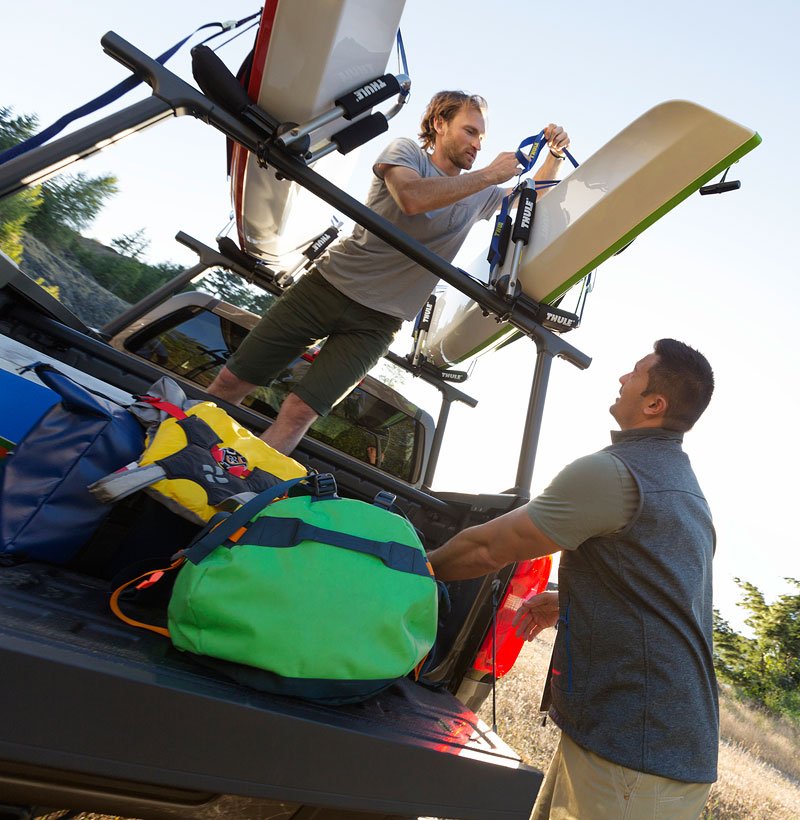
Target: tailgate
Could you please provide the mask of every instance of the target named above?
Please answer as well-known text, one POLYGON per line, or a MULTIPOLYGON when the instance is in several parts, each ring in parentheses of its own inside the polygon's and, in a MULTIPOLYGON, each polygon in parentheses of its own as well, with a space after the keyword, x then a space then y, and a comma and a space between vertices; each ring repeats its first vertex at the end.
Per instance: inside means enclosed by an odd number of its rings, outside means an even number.
MULTIPOLYGON (((174 649, 163 637, 125 626, 109 613, 107 583, 45 565, 27 564, 0 570, 0 803, 19 798, 20 783, 77 783, 91 775, 94 791, 140 799, 138 817, 209 816, 200 807, 220 795, 293 804, 410 816, 423 815, 481 820, 514 820, 527 818, 542 776, 524 764, 477 717, 446 691, 432 691, 407 680, 363 704, 329 708, 256 692, 230 682, 174 649)), ((251 816, 241 809, 236 816, 251 816)))

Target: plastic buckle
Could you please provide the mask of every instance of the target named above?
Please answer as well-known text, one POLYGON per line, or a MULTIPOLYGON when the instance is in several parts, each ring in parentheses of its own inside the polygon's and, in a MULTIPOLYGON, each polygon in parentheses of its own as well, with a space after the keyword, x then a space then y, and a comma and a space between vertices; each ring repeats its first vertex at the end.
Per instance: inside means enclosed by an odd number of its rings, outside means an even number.
POLYGON ((373 499, 373 504, 378 507, 391 511, 391 509, 394 505, 396 501, 396 495, 386 490, 380 490, 373 499))
POLYGON ((338 499, 337 488, 336 482, 334 476, 328 472, 323 474, 317 474, 308 478, 312 488, 312 494, 315 500, 323 500, 338 499))

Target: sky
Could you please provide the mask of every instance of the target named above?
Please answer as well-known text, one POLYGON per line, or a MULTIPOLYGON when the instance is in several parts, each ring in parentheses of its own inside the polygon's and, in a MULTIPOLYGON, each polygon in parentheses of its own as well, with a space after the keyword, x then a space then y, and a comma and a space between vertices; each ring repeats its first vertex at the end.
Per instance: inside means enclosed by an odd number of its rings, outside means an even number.
MULTIPOLYGON (((800 3, 764 0, 757 7, 720 0, 645 5, 617 0, 538 5, 519 1, 495 3, 407 0, 401 23, 412 81, 411 102, 392 122, 389 134, 362 149, 346 189, 363 200, 373 157, 391 136, 415 136, 423 108, 434 91, 452 87, 483 95, 489 102, 488 130, 476 168, 555 121, 570 133, 572 154, 581 162, 650 107, 670 99, 689 99, 759 132, 764 143, 734 166, 727 178, 741 180, 741 190, 715 197, 692 196, 643 233, 632 246, 600 267, 580 327, 566 338, 594 360, 584 372, 559 359, 553 365, 532 488, 535 494, 570 460, 606 446, 613 421, 607 412, 619 389, 618 379, 662 337, 679 338, 702 351, 714 367, 717 385, 712 404, 684 442, 714 514, 718 538, 715 566, 715 604, 736 629, 744 629, 735 576, 755 583, 769 599, 795 590, 781 579, 800 576, 800 539, 794 519, 800 449, 793 411, 800 405, 796 348, 800 314, 792 160, 800 121, 796 84, 800 66, 795 38, 800 28, 800 3)), ((242 18, 259 8, 244 0, 98 3, 76 0, 70 4, 47 2, 14 5, 12 37, 6 36, 0 56, 0 104, 38 116, 43 127, 126 77, 128 72, 101 51, 100 36, 111 29, 153 57, 206 22, 242 18)), ((223 136, 189 116, 165 122, 81 164, 80 171, 116 174, 121 191, 88 232, 103 241, 145 228, 149 261, 195 262, 172 238, 180 229, 211 245, 230 219, 223 136)), ((463 390, 479 400, 478 408, 454 407, 434 487, 446 490, 499 492, 513 485, 535 355, 533 343, 523 340, 478 360, 463 390)), ((254 39, 254 29, 218 52, 234 71, 254 39)), ((492 228, 487 222, 462 259, 462 265, 487 242, 492 228)), ((167 64, 189 80, 187 48, 167 64)), ((150 92, 146 89, 130 93, 122 102, 127 105, 150 92)), ((404 354, 411 345, 404 334, 395 347, 404 354)))

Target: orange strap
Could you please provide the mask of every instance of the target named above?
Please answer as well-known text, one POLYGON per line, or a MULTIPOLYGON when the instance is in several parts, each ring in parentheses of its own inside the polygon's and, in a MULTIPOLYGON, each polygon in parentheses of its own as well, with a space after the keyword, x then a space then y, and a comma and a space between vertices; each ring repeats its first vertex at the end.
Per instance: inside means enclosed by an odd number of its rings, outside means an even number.
POLYGON ((414 680, 419 681, 422 671, 424 665, 428 659, 430 652, 428 652, 420 661, 414 669, 413 671, 414 675, 414 680))
POLYGON ((181 556, 168 567, 149 571, 138 576, 128 581, 113 591, 110 600, 110 606, 113 613, 124 622, 130 625, 151 631, 169 638, 171 633, 166 628, 137 621, 125 615, 122 611, 119 605, 119 597, 127 588, 141 581, 156 576, 151 583, 155 583, 166 572, 174 570, 178 568, 184 563, 185 559, 181 556))

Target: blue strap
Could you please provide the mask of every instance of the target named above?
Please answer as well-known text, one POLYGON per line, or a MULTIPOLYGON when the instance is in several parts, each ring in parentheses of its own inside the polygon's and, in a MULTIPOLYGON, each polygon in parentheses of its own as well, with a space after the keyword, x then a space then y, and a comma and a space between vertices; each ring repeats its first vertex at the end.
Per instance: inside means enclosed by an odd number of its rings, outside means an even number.
POLYGON ((212 528, 208 526, 203 530, 197 540, 181 553, 187 560, 195 564, 199 563, 209 554, 245 525, 268 504, 284 495, 293 487, 303 482, 309 482, 309 477, 305 476, 288 480, 268 488, 257 495, 228 516, 223 522, 212 528))
POLYGON ((496 218, 494 230, 491 238, 488 259, 491 271, 500 261, 502 256, 500 242, 503 231, 503 227, 509 214, 509 209, 513 191, 512 193, 504 197, 501 203, 501 208, 496 218))
MULTIPOLYGON (((131 76, 92 100, 64 115, 54 123, 38 133, 0 153, 0 165, 17 157, 43 144, 59 133, 72 122, 96 111, 108 105, 143 82, 137 76, 131 76)), ((163 65, 192 37, 199 31, 212 27, 222 27, 221 31, 211 37, 217 36, 252 19, 253 15, 236 22, 234 26, 227 26, 219 22, 205 24, 201 26, 167 50, 157 58, 157 62, 163 65)))
POLYGON ((518 161, 523 168, 520 172, 520 176, 531 171, 537 160, 542 148, 546 144, 546 140, 543 129, 538 135, 527 137, 520 143, 516 152, 516 157, 518 161), (529 146, 531 146, 530 150, 527 154, 522 150, 529 146))
POLYGON ((300 519, 265 516, 258 519, 247 528, 247 543, 260 545, 266 548, 292 548, 305 541, 313 541, 334 546, 377 557, 389 568, 397 571, 429 577, 432 575, 425 557, 420 550, 406 544, 394 541, 380 541, 318 527, 300 519))
POLYGON ((250 500, 212 529, 207 527, 196 541, 181 554, 193 564, 198 564, 219 546, 232 547, 233 543, 224 543, 242 527, 247 527, 249 543, 262 543, 265 547, 286 548, 295 546, 304 541, 310 540, 325 543, 378 557, 391 569, 429 577, 432 575, 425 557, 418 549, 399 542, 383 542, 317 527, 300 519, 271 517, 261 517, 251 524, 250 520, 273 501, 284 495, 294 486, 303 483, 313 486, 315 478, 306 476, 285 481, 267 489, 250 500))
POLYGON ((567 159, 570 161, 574 168, 580 167, 577 161, 567 148, 563 148, 563 152, 567 159))
MULTIPOLYGON (((520 143, 516 152, 517 161, 523 166, 520 176, 530 171, 535 164, 543 147, 546 145, 547 141, 543 130, 536 135, 528 137, 520 143), (527 154, 522 151, 529 146, 533 146, 527 154)), ((567 157, 574 167, 578 168, 578 163, 569 151, 565 148, 562 153, 567 157)), ((549 183, 558 181, 545 181, 549 183)))
MULTIPOLYGON (((515 153, 517 160, 522 167, 519 177, 531 171, 538 159, 542 149, 548 143, 543 129, 536 135, 530 136, 521 141, 515 153), (523 149, 530 147, 530 151, 526 154, 523 149)), ((503 226, 509 213, 510 205, 517 191, 517 185, 502 201, 501 208, 496 218, 495 226, 490 243, 489 253, 487 257, 492 271, 502 258, 500 243, 503 226)), ((532 180, 532 188, 536 191, 556 186, 560 180, 532 180)), ((578 168, 578 163, 566 148, 562 151, 574 167, 578 168)))

